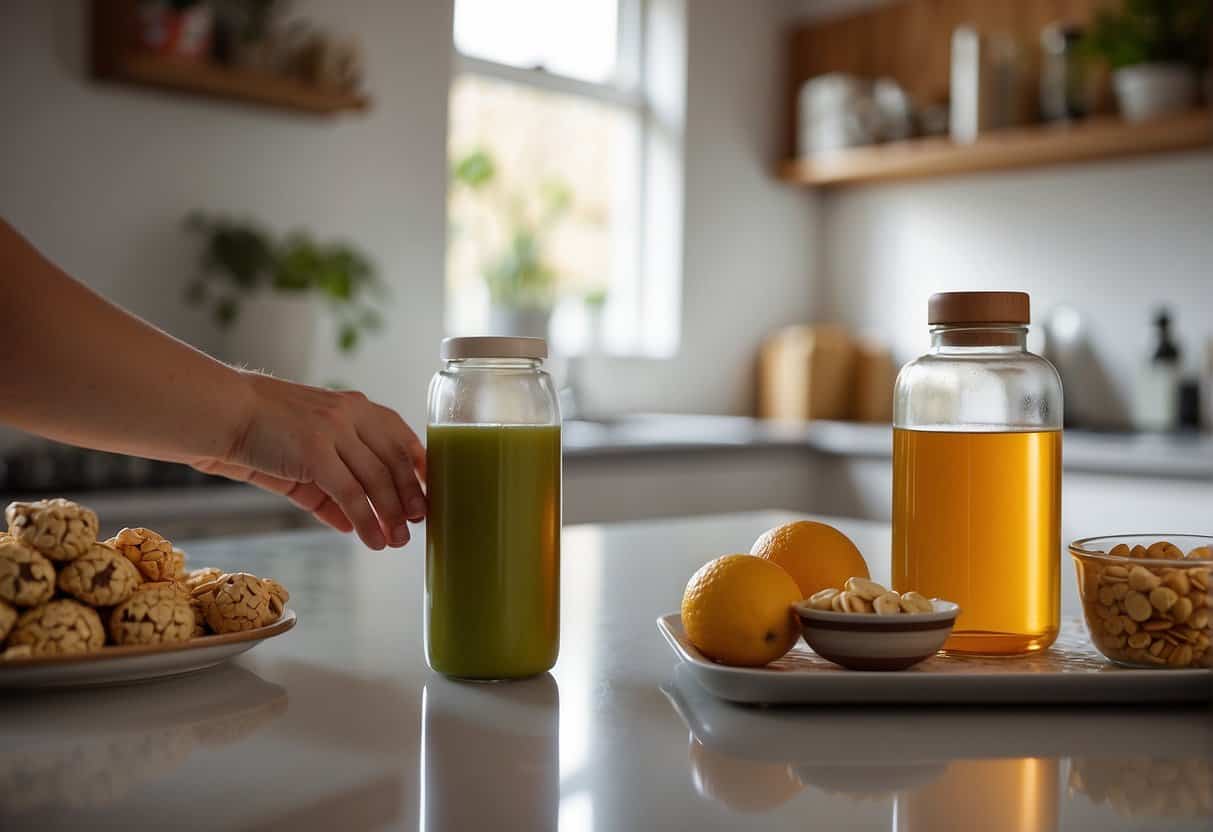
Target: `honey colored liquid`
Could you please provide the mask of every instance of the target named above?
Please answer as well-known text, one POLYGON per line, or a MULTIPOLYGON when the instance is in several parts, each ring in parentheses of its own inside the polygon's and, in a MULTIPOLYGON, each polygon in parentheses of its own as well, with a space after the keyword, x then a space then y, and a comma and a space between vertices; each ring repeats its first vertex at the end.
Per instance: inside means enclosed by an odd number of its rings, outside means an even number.
POLYGON ((427 657, 433 669, 448 676, 490 680, 531 676, 548 670, 556 662, 559 640, 560 531, 561 521, 561 436, 559 426, 431 425, 427 429, 428 511, 426 536, 425 609, 427 657))
POLYGON ((900 832, 936 832, 940 830, 980 830, 984 832, 1048 832, 1059 828, 1060 810, 1060 777, 1058 760, 1053 758, 1012 758, 1006 759, 951 760, 941 777, 926 786, 898 794, 894 828, 900 832))
POLYGON ((1044 649, 1055 640, 1059 627, 1061 431, 1013 432, 953 432, 900 429, 894 430, 893 587, 957 602, 962 610, 945 650, 991 655, 1020 654, 1044 649))

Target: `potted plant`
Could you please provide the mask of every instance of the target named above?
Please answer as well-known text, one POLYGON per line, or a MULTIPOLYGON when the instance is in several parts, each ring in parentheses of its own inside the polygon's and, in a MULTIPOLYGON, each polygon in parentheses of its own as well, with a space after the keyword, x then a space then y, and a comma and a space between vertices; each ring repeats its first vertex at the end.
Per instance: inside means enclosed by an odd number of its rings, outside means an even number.
POLYGON ((1120 8, 1100 10, 1083 41, 1085 50, 1108 63, 1113 71, 1113 84, 1121 114, 1130 121, 1138 121, 1187 110, 1195 104, 1198 73, 1208 66, 1210 29, 1210 3, 1206 0, 1124 0, 1120 8))
POLYGON ((293 232, 280 238, 253 223, 244 223, 194 214, 187 221, 187 227, 204 238, 198 277, 188 286, 187 299, 194 304, 207 306, 217 326, 226 333, 225 359, 296 380, 306 380, 318 305, 322 306, 332 320, 336 350, 344 355, 355 352, 366 334, 380 329, 383 321, 376 307, 386 293, 369 260, 357 250, 343 243, 320 243, 304 232, 293 232))
POLYGON ((486 149, 476 149, 457 159, 452 168, 452 185, 477 196, 478 208, 461 222, 451 221, 456 233, 467 231, 474 234, 479 252, 480 268, 490 299, 489 329, 492 334, 538 337, 546 337, 557 289, 557 272, 549 260, 547 248, 550 234, 565 217, 571 204, 571 193, 563 183, 556 181, 541 182, 523 189, 513 189, 503 183, 493 156, 486 149))

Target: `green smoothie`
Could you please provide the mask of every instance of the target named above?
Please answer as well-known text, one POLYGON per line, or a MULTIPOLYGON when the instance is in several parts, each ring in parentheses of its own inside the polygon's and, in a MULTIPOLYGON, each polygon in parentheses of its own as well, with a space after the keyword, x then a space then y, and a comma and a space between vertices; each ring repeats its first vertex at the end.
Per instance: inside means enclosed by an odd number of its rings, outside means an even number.
POLYGON ((491 425, 430 425, 427 432, 428 501, 426 561, 426 637, 428 661, 434 670, 450 676, 477 679, 500 679, 530 676, 549 670, 557 659, 559 636, 559 585, 561 509, 561 436, 559 426, 491 425))

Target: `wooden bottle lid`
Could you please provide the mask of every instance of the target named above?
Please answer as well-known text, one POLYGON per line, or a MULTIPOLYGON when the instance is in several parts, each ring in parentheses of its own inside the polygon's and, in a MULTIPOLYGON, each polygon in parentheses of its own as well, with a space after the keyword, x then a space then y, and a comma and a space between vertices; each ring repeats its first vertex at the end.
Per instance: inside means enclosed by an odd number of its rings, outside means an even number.
POLYGON ((982 325, 1002 324, 1011 325, 1028 325, 1030 321, 1030 302, 1028 293, 1005 291, 980 291, 976 292, 945 292, 932 295, 928 307, 928 323, 932 325, 963 325, 967 324, 982 325))

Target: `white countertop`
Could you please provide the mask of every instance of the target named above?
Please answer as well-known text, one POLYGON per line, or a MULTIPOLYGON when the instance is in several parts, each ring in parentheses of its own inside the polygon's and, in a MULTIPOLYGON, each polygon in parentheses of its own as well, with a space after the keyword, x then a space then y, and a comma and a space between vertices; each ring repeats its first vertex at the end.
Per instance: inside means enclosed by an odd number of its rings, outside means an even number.
MULTIPOLYGON (((691 570, 718 553, 747 549, 757 534, 787 516, 757 513, 688 520, 566 529, 564 540, 562 653, 553 673, 530 681, 497 685, 461 685, 430 674, 424 663, 421 640, 421 533, 406 550, 374 553, 330 532, 303 532, 187 545, 194 563, 247 568, 288 584, 300 625, 224 667, 175 680, 119 688, 0 697, 0 829, 391 829, 454 830, 827 829, 890 830, 997 829, 1205 829, 1213 817, 1213 725, 1209 709, 1102 708, 752 709, 715 702, 684 677, 653 625, 657 615, 676 609, 691 570)), ((863 548, 878 577, 887 574, 888 526, 836 521, 863 548)))

